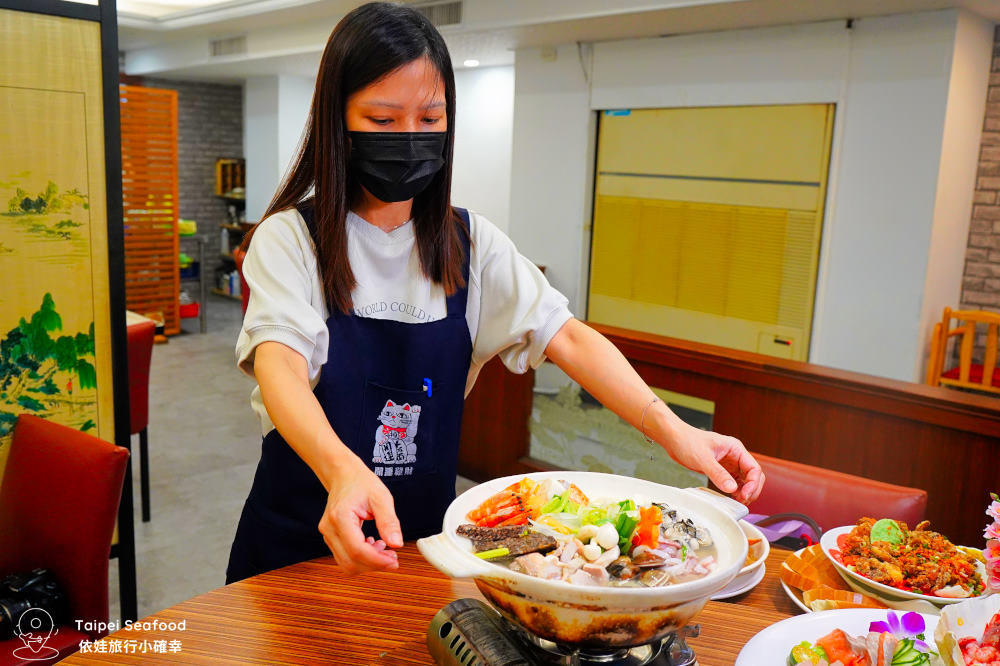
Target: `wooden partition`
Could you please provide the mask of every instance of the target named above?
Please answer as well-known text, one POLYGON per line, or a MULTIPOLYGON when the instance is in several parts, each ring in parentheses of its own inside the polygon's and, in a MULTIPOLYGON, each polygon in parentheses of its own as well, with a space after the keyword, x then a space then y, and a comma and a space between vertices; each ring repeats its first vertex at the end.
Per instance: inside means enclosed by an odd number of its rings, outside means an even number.
POLYGON ((178 214, 177 91, 128 85, 121 85, 122 180, 124 215, 126 295, 128 309, 150 317, 161 312, 164 321, 165 333, 169 335, 180 332, 179 301, 178 214))
MULTIPOLYGON (((0 369, 0 473, 4 467, 15 422, 19 414, 31 414, 129 448, 129 402, 122 233, 121 151, 119 113, 117 19, 114 0, 102 0, 88 4, 59 0, 0 0, 0 125, 3 135, 0 147, 0 193, 3 209, 0 225, 0 369)), ((127 470, 119 506, 117 554, 121 619, 137 619, 132 483, 127 470)), ((0 545, 16 553, 24 536, 3 535, 0 545)), ((61 508, 48 496, 44 500, 54 513, 61 508)), ((96 569, 80 575, 101 575, 96 569)), ((72 544, 77 535, 66 533, 72 544)), ((6 652, 0 662, 9 663, 6 652)))
MULTIPOLYGON (((1000 491, 1000 399, 881 378, 622 329, 592 324, 615 344, 650 385, 714 401, 714 430, 741 438, 752 451, 897 484, 921 487, 929 492, 927 515, 933 526, 961 544, 982 546, 989 491, 1000 491)), ((494 365, 493 372, 484 372, 466 404, 459 472, 477 480, 550 468, 546 463, 530 458, 527 422, 531 407, 531 383, 494 365)))

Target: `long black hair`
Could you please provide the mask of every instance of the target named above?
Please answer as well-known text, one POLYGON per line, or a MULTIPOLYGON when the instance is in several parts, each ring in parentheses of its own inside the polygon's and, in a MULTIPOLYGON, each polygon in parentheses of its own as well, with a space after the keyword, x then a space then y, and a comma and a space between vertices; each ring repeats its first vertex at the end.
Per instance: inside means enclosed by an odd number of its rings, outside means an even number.
MULTIPOLYGON (((351 293, 357 281, 348 261, 346 219, 350 207, 360 199, 360 183, 351 175, 349 142, 345 116, 347 97, 405 65, 426 56, 436 68, 444 81, 447 119, 444 164, 427 188, 413 199, 412 213, 421 268, 426 276, 451 294, 464 285, 462 274, 463 248, 460 235, 466 232, 450 202, 455 122, 455 82, 450 56, 442 36, 426 17, 409 7, 382 2, 367 3, 348 13, 332 31, 322 56, 304 139, 286 176, 268 206, 263 218, 298 205, 312 205, 314 213, 317 258, 327 305, 346 313, 352 308, 351 293)), ((242 249, 249 247, 252 230, 244 239, 242 249)))

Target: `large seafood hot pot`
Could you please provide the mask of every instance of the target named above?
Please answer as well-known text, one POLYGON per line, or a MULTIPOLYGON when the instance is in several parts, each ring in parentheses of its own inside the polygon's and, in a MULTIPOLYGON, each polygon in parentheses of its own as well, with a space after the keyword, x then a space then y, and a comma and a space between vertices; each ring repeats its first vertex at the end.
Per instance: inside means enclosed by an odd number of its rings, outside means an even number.
POLYGON ((632 647, 650 643, 682 627, 702 609, 711 596, 726 586, 738 573, 747 557, 748 541, 736 520, 747 514, 744 505, 706 490, 675 488, 628 477, 596 473, 563 471, 538 473, 501 478, 476 486, 455 499, 446 513, 441 534, 418 540, 418 549, 431 564, 452 578, 473 578, 481 593, 505 618, 538 637, 563 645, 584 648, 632 647), (546 478, 562 479, 576 484, 591 498, 633 499, 637 502, 665 502, 710 531, 716 546, 717 567, 704 578, 661 587, 615 587, 581 586, 565 582, 532 577, 475 557, 471 543, 455 533, 459 525, 467 522, 466 514, 492 495, 526 476, 539 481, 546 478))

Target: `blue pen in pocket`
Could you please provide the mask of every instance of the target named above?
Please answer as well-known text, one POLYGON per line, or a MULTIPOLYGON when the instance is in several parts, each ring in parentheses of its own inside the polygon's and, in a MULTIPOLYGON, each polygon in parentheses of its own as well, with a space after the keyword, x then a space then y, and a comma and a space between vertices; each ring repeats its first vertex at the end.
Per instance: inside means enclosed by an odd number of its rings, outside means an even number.
POLYGON ((423 389, 426 392, 428 397, 432 397, 432 379, 424 377, 423 382, 424 382, 423 389))

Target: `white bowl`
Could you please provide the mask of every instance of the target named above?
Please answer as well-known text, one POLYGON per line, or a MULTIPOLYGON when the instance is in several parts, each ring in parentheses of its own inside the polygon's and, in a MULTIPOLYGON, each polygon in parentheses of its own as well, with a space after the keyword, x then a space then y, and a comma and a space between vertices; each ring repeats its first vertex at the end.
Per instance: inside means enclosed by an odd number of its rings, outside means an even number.
POLYGON ((748 540, 748 546, 749 548, 749 540, 754 539, 760 540, 749 552, 756 557, 750 564, 743 567, 737 575, 736 580, 744 579, 748 579, 753 576, 755 571, 763 566, 770 553, 770 546, 768 540, 760 530, 754 525, 744 520, 740 520, 738 524, 748 540))
POLYGON ((536 635, 561 644, 584 647, 622 647, 646 644, 686 624, 704 605, 712 595, 725 587, 742 569, 747 555, 747 538, 736 521, 746 515, 746 508, 736 502, 706 490, 675 488, 629 477, 596 473, 560 471, 511 476, 490 481, 466 491, 451 504, 444 517, 442 533, 417 541, 419 550, 429 562, 445 574, 455 578, 473 578, 482 594, 502 615, 536 635), (459 525, 469 522, 465 516, 490 496, 526 476, 535 480, 560 479, 575 483, 589 498, 630 498, 639 503, 658 501, 667 503, 710 532, 715 543, 717 564, 714 571, 702 578, 662 587, 610 587, 584 586, 532 577, 475 557, 470 540, 455 534, 459 525))
POLYGON ((743 567, 736 576, 724 589, 712 596, 712 600, 719 600, 731 598, 747 592, 758 584, 763 578, 765 574, 765 562, 770 552, 770 546, 768 541, 761 531, 754 525, 744 520, 738 522, 748 541, 748 553, 752 553, 755 558, 751 563, 743 567), (749 545, 749 539, 759 539, 758 543, 751 547, 749 545))
POLYGON ((968 600, 964 598, 949 598, 927 595, 903 590, 874 581, 861 575, 839 562, 833 557, 832 552, 840 552, 837 540, 840 535, 850 533, 855 526, 851 525, 830 529, 823 534, 820 541, 823 552, 834 565, 847 584, 856 591, 882 600, 891 602, 909 600, 923 600, 939 607, 962 602, 968 600))

